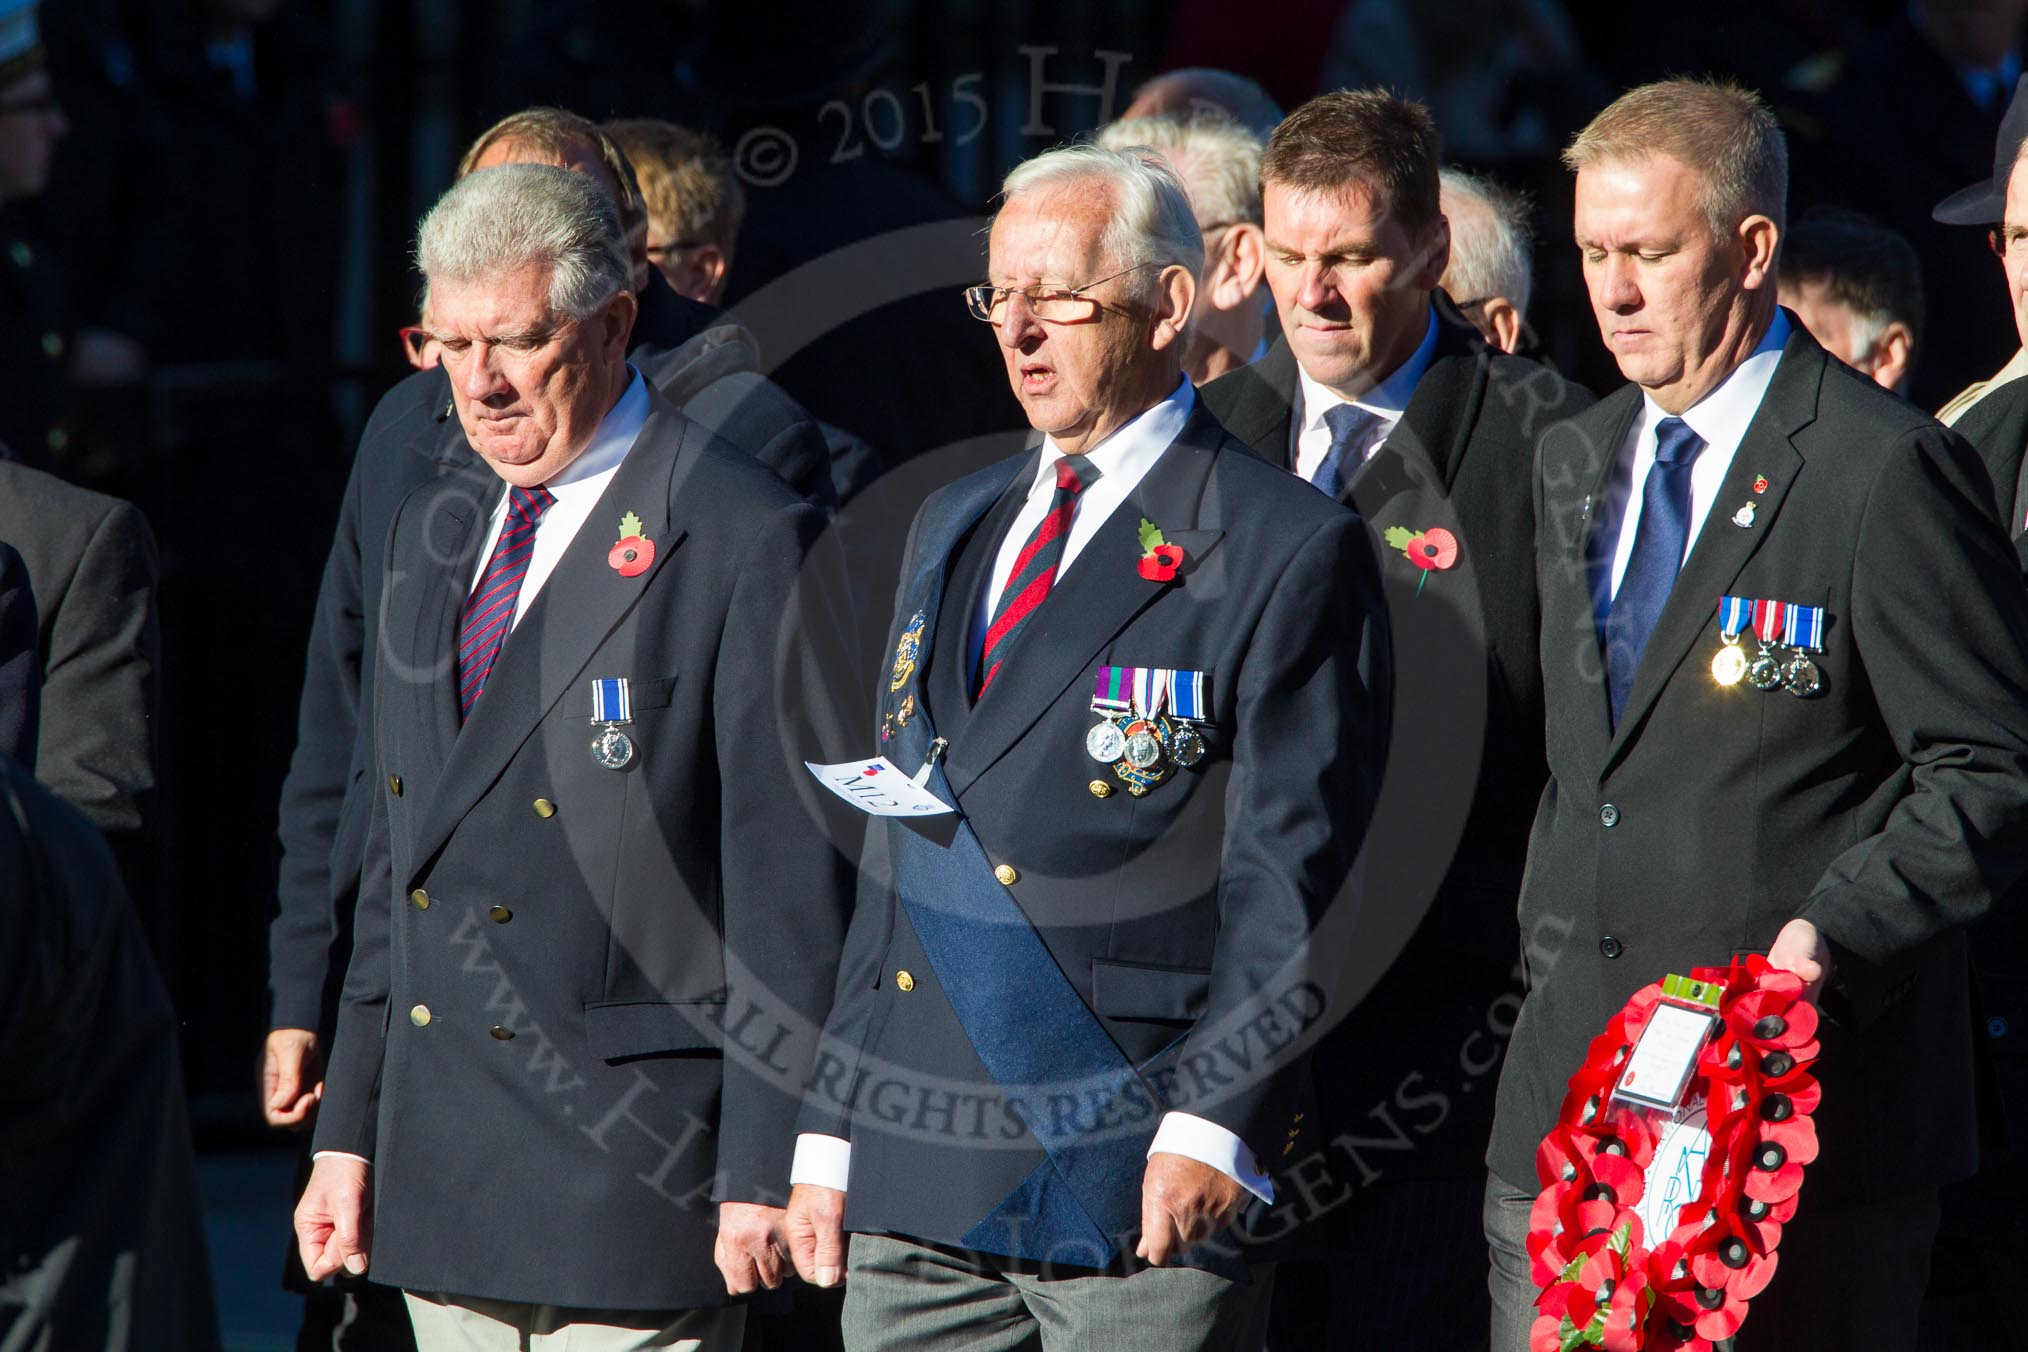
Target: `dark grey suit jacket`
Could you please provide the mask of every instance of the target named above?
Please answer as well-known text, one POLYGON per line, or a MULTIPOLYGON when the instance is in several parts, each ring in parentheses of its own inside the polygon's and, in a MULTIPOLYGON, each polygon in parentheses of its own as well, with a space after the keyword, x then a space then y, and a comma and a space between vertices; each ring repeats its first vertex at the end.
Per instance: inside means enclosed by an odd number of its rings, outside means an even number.
POLYGON ((1819 1202, 1877 1197, 1966 1175, 1976 1158, 1962 930, 2028 870, 2028 597, 2006 538, 1994 525, 1988 475, 1963 440, 1829 357, 1798 323, 1648 643, 1617 730, 1610 726, 1586 551, 1641 394, 1625 386, 1544 446, 1537 483, 1550 779, 1535 826, 1521 910, 1531 981, 1502 1080, 1490 1167, 1507 1182, 1534 1190, 1534 1154, 1589 1043, 1635 989, 1671 973, 1768 948, 1789 918, 1812 920, 1834 945, 1838 976, 1824 1003, 1820 1152, 1808 1189, 1819 1202), (1725 594, 1824 606, 1823 691, 1808 698, 1715 683, 1719 601, 1725 594), (1749 527, 1729 519, 1747 499, 1758 503, 1749 527))
POLYGON ((800 754, 783 735, 780 639, 803 554, 821 519, 772 474, 656 397, 639 439, 510 637, 469 720, 459 727, 453 655, 460 612, 502 488, 443 477, 409 494, 391 523, 374 701, 373 807, 352 957, 315 1145, 372 1157, 376 1228, 370 1276, 412 1289, 578 1307, 675 1310, 727 1300, 711 1255, 718 1201, 783 1201, 798 1093, 835 968, 845 906, 835 851, 802 811, 800 754), (620 676, 631 680, 633 760, 617 771, 594 762, 591 682, 620 676), (624 578, 607 560, 623 514, 637 512, 656 551, 647 573, 624 578))
MULTIPOLYGON (((1491 1085, 1503 1042, 1487 1012, 1519 983, 1515 912, 1530 827, 1545 778, 1534 512, 1526 488, 1540 440, 1594 402, 1590 392, 1537 362, 1501 354, 1438 292, 1436 350, 1394 430, 1340 494, 1372 528, 1387 590, 1396 685, 1389 767, 1364 856, 1369 884, 1390 903, 1354 980, 1372 989, 1320 1049, 1316 1065, 1327 1139, 1358 1142, 1405 1132, 1414 1149, 1365 1149, 1339 1142, 1328 1151, 1335 1199, 1384 1179, 1477 1175, 1492 1121, 1491 1085), (1385 533, 1448 529, 1457 543, 1456 561, 1442 572, 1419 570, 1385 533)), ((1283 338, 1258 362, 1213 382, 1202 391, 1207 407, 1269 462, 1286 465, 1293 409, 1301 401, 1296 358, 1283 338)))
POLYGON ((24 562, 13 548, 0 541, 0 755, 10 756, 31 773, 34 769, 40 705, 40 665, 38 657, 36 605, 24 562))
POLYGON ((160 648, 155 602, 158 568, 155 540, 144 518, 134 506, 18 464, 0 460, 0 539, 21 552, 36 597, 42 670, 42 720, 35 762, 39 779, 108 833, 134 832, 142 827, 155 784, 153 757, 160 648))

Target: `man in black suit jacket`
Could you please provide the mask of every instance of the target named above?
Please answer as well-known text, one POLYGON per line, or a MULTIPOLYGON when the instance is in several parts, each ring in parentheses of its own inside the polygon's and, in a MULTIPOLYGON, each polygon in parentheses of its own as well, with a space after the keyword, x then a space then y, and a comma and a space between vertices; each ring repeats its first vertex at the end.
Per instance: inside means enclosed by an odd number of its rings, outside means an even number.
POLYGON ((1047 1348, 1206 1349, 1257 1346, 1270 1268, 1213 1240, 1250 1200, 1277 1196, 1265 1173, 1305 1136, 1305 1035, 1330 1012, 1322 985, 1348 957, 1355 899, 1331 909, 1366 826, 1387 710, 1384 621, 1373 557, 1358 520, 1251 455, 1200 408, 1180 366, 1202 244, 1180 184, 1162 162, 1087 146, 1049 152, 1013 172, 990 238, 990 282, 967 293, 974 316, 993 322, 1011 383, 1044 443, 936 492, 918 515, 905 556, 879 724, 861 735, 957 813, 916 822, 877 822, 797 1155, 790 1230, 799 1271, 827 1286, 840 1276, 843 1227, 853 1231, 843 1327, 851 1349, 975 1347, 981 1320, 1047 1348))
POLYGON ((1535 826, 1521 908, 1530 982, 1501 1082, 1486 1201, 1498 1348, 1527 1348, 1534 1292, 1524 1247, 1537 1150, 1592 1039, 1637 987, 1748 950, 1801 977, 1823 1012, 1817 1158, 1769 1288, 1753 1300, 1741 1346, 1911 1348, 1941 1183, 1970 1172, 1975 1153, 1962 928, 2023 875, 2028 814, 2028 744, 2018 714, 2028 696, 2028 595, 1989 509, 1987 475, 1965 443, 1828 356, 1773 299, 1787 176, 1782 134, 1758 99, 1734 87, 1675 80, 1634 90, 1597 117, 1565 154, 1576 173, 1575 232, 1604 341, 1631 382, 1544 445, 1536 484, 1550 779, 1535 826), (1764 687, 1738 679, 1718 617, 1727 596, 1801 606, 1804 623, 1767 644, 1782 673, 1764 687))
POLYGON ((606 1323, 737 1348, 742 1313, 725 1301, 783 1279, 777 1230, 797 1095, 836 962, 843 900, 830 843, 803 819, 780 726, 777 645, 803 554, 821 518, 776 477, 658 398, 623 357, 635 309, 612 205, 583 176, 547 166, 515 165, 472 173, 431 211, 418 245, 464 435, 507 489, 443 477, 408 495, 390 525, 375 694, 374 802, 352 960, 297 1233, 312 1279, 343 1268, 404 1288, 420 1340, 606 1323))
POLYGON ((1397 686, 1387 781, 1365 852, 1365 877, 1403 918, 1397 932, 1362 964, 1371 989, 1319 1048, 1315 1063, 1326 1144, 1299 1164, 1310 1171, 1306 1241, 1316 1261, 1284 1264, 1277 1280, 1273 1344, 1291 1349, 1354 1342, 1482 1349, 1487 1339, 1479 1277, 1452 1259, 1477 1237, 1493 1082, 1519 981, 1515 912, 1529 828, 1544 779, 1533 511, 1523 490, 1540 438, 1593 399, 1542 364, 1496 352, 1435 284, 1450 256, 1446 219, 1439 209, 1439 134, 1422 107, 1381 92, 1345 92, 1315 98, 1279 124, 1262 162, 1269 269, 1283 336, 1263 359, 1202 389, 1205 406, 1265 458, 1310 479, 1329 472, 1336 497, 1366 519, 1384 562, 1397 686), (1356 414, 1350 460, 1327 472, 1337 408, 1356 414), (1418 553, 1417 535, 1448 540, 1441 559, 1418 553))

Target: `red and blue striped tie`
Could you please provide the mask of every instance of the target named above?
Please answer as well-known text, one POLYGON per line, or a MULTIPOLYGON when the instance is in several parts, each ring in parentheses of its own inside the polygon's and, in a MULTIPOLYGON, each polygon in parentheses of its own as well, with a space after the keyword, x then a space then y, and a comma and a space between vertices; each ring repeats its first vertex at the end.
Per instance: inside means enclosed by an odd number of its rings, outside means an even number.
POLYGON ((461 626, 457 661, 461 720, 468 717, 496 662, 512 622, 521 587, 530 564, 539 520, 555 499, 545 488, 510 488, 508 512, 486 569, 467 602, 461 626))
POLYGON ((1047 513, 1034 530, 1016 560, 997 603, 981 648, 977 694, 982 696, 994 678, 1015 639, 1047 595, 1057 573, 1079 493, 1100 477, 1100 471, 1083 456, 1064 456, 1056 466, 1056 486, 1047 513))

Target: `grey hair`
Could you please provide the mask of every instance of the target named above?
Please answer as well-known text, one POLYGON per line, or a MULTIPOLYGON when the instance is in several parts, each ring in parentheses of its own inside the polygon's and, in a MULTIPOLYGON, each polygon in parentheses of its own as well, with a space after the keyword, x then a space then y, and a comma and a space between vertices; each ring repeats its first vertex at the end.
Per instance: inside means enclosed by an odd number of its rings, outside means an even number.
POLYGON ((599 185, 585 174, 549 165, 510 164, 471 173, 454 184, 427 214, 417 234, 416 261, 428 288, 487 281, 531 264, 549 268, 549 305, 552 311, 580 322, 598 313, 619 291, 631 289, 631 266, 617 211, 599 185))
MULTIPOLYGON (((1195 280, 1203 274, 1203 241, 1187 193, 1172 167, 1153 150, 1120 151, 1089 144, 1072 144, 1048 150, 1014 167, 1002 184, 1003 203, 1025 193, 1097 183, 1110 190, 1112 213, 1100 245, 1118 268, 1183 266, 1195 280)), ((1153 269, 1132 279, 1137 298, 1147 300, 1157 289, 1158 276, 1153 269)))
POLYGON ((1259 169, 1263 140, 1224 114, 1167 113, 1112 122, 1098 132, 1096 143, 1109 150, 1124 151, 1134 147, 1151 148, 1166 158, 1184 181, 1201 229, 1216 224, 1263 221, 1259 169))
POLYGON ((1450 166, 1439 171, 1442 208, 1450 224, 1451 254, 1442 285, 1456 302, 1504 296, 1524 318, 1532 288, 1532 248, 1528 198, 1491 180, 1450 166), (1467 199, 1481 209, 1476 212, 1456 209, 1454 199, 1467 199))

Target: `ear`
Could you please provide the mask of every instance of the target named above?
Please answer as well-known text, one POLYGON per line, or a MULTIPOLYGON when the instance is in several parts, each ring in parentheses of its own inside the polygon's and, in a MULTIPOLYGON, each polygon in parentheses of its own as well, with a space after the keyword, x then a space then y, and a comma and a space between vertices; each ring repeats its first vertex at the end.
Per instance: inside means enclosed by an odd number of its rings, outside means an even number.
POLYGON ((1411 274, 1413 290, 1432 291, 1437 289, 1450 261, 1451 241, 1448 218, 1439 213, 1425 228, 1416 246, 1411 274))
POLYGON ((625 361, 638 304, 631 291, 619 291, 595 319, 602 356, 606 362, 616 364, 625 361))
POLYGON ((1879 385, 1891 391, 1899 392, 1907 380, 1913 363, 1915 343, 1912 331, 1905 322, 1896 319, 1888 325, 1876 342, 1872 376, 1879 385))
POLYGON ((1244 222, 1226 228, 1213 259, 1208 259, 1204 283, 1205 301, 1213 308, 1222 312, 1235 310, 1252 298, 1260 285, 1265 272, 1265 251, 1264 236, 1259 226, 1244 222))
POLYGON ((1521 313, 1507 297, 1496 296, 1488 299, 1479 307, 1479 327, 1493 346, 1504 353, 1513 354, 1518 352, 1522 336, 1523 322, 1521 313))
POLYGON ((1179 265, 1171 265, 1161 270, 1152 304, 1153 311, 1152 346, 1156 352, 1167 349, 1176 343, 1185 330, 1196 298, 1197 284, 1186 268, 1179 265))
POLYGON ((1780 231, 1771 219, 1762 215, 1750 215, 1739 224, 1735 237, 1742 254, 1742 288, 1749 291, 1776 284, 1774 265, 1780 231))
POLYGON ((683 251, 681 263, 662 265, 664 274, 673 289, 687 298, 709 304, 715 304, 729 268, 729 260, 716 245, 704 244, 683 251))

